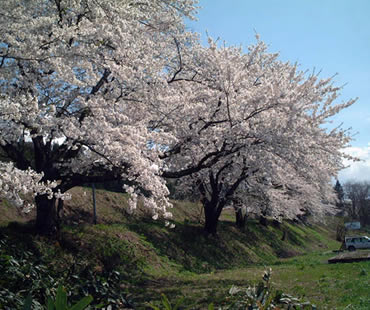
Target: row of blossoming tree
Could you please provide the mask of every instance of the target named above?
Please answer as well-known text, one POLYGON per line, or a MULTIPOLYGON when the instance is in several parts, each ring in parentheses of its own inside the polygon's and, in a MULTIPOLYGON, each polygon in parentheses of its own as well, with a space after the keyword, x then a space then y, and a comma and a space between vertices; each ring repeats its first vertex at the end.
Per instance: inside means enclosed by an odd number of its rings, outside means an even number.
POLYGON ((66 198, 66 191, 81 184, 122 179, 130 196, 130 206, 134 209, 138 199, 156 216, 171 217, 166 178, 180 179, 182 191, 196 191, 205 208, 205 232, 216 233, 218 219, 224 206, 233 205, 237 209, 246 204, 252 192, 268 201, 268 212, 272 217, 294 218, 304 212, 316 214, 324 210, 324 203, 333 198, 330 180, 342 167, 342 149, 350 140, 347 132, 339 128, 328 131, 324 126, 331 117, 355 101, 334 104, 339 89, 333 86, 331 79, 321 80, 317 75, 299 71, 296 65, 279 60, 278 54, 269 53, 265 44, 258 39, 245 53, 241 48, 221 46, 210 39, 207 47, 202 46, 196 34, 186 31, 183 18, 193 18, 196 11, 196 0, 8 0, 0 6, 0 147, 1 161, 0 194, 21 204, 20 193, 34 192, 37 211, 36 227, 40 233, 52 233, 57 223, 56 202, 66 198))

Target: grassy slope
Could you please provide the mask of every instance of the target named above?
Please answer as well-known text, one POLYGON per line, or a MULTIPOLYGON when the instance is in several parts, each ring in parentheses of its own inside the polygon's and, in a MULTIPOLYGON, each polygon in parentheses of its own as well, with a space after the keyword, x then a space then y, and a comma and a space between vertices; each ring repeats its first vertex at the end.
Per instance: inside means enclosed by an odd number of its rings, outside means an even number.
MULTIPOLYGON (((326 261, 332 255, 331 250, 339 248, 340 244, 333 240, 334 234, 327 226, 315 226, 311 227, 286 223, 278 227, 271 225, 265 228, 253 220, 248 221, 247 228, 242 232, 233 226, 233 212, 224 212, 219 228, 219 238, 205 237, 202 233, 202 208, 198 205, 186 202, 176 202, 173 211, 176 228, 172 230, 166 229, 161 221, 152 221, 150 215, 139 209, 135 216, 127 214, 126 196, 99 190, 97 196, 98 225, 92 225, 92 201, 90 189, 76 188, 72 190, 73 200, 65 203, 65 225, 60 243, 46 243, 38 237, 31 237, 39 250, 51 264, 58 260, 57 268, 68 269, 73 262, 83 259, 95 275, 102 274, 106 271, 118 270, 123 275, 121 288, 130 295, 137 305, 142 305, 145 301, 158 299, 160 293, 164 292, 172 300, 185 295, 185 304, 200 309, 212 301, 220 305, 227 297, 227 291, 232 284, 246 286, 258 279, 267 265, 273 268, 273 281, 282 289, 297 296, 301 296, 319 305, 321 309, 341 309, 350 304, 354 305, 355 309, 370 309, 369 284, 370 266, 369 262, 340 265, 327 265, 326 261), (287 237, 282 241, 284 230, 287 237)), ((0 210, 0 224, 4 225, 11 220, 28 220, 32 214, 27 217, 22 217, 9 205, 2 203, 0 210)), ((4 233, 11 234, 11 228, 3 228, 4 233)))

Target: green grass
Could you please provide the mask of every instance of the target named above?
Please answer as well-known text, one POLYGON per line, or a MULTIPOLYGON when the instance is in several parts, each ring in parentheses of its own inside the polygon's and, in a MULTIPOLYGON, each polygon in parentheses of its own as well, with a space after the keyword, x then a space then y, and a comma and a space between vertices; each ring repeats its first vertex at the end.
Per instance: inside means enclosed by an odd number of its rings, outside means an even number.
MULTIPOLYGON (((326 260, 334 254, 330 253, 312 253, 295 258, 279 261, 273 265, 267 265, 273 269, 272 280, 276 288, 297 297, 301 298, 317 305, 319 309, 370 309, 370 262, 328 265, 326 260)), ((184 303, 188 306, 195 304, 200 308, 205 308, 210 303, 221 304, 227 300, 227 292, 233 284, 244 287, 257 283, 267 266, 250 266, 250 267, 227 269, 205 274, 186 273, 152 282, 145 294, 141 298, 140 302, 149 299, 159 299, 159 294, 163 293, 173 300, 181 296, 185 296, 184 303)))
POLYGON ((288 222, 278 225, 271 223, 266 227, 259 224, 257 220, 249 219, 246 227, 242 232, 234 226, 234 212, 226 209, 221 218, 218 237, 206 237, 202 231, 203 219, 201 205, 184 201, 176 202, 173 210, 176 227, 172 230, 165 227, 163 221, 153 221, 149 213, 140 208, 134 216, 127 213, 127 195, 97 190, 98 225, 92 225, 92 207, 91 188, 76 188, 71 191, 74 198, 66 203, 63 230, 61 240, 55 242, 33 235, 29 225, 12 224, 6 228, 7 222, 14 220, 28 221, 29 217, 21 216, 8 205, 0 206, 0 216, 3 220, 0 229, 0 235, 9 236, 14 244, 21 244, 35 255, 34 265, 41 263, 49 269, 56 286, 61 280, 78 300, 82 285, 87 282, 92 293, 101 301, 108 292, 121 293, 133 301, 138 309, 145 309, 146 301, 159 302, 161 293, 165 293, 172 302, 184 295, 184 305, 194 309, 202 309, 212 302, 217 306, 229 301, 228 291, 232 285, 246 287, 258 281, 266 267, 271 267, 273 271, 272 279, 277 289, 316 303, 319 309, 370 309, 370 262, 328 265, 327 261, 341 245, 335 239, 335 228, 333 224, 306 226, 288 222), (115 271, 120 277, 110 280, 115 271))

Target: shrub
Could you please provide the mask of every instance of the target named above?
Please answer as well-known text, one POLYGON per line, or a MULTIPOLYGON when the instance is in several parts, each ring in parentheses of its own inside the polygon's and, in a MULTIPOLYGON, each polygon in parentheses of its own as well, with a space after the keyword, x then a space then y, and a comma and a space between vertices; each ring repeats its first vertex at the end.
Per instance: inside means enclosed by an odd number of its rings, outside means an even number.
MULTIPOLYGON (((83 310, 92 302, 93 298, 90 296, 86 296, 82 298, 82 299, 72 306, 68 304, 67 298, 67 294, 65 290, 62 286, 58 286, 57 293, 54 301, 52 298, 48 297, 47 306, 47 310, 83 310)), ((29 294, 25 301, 22 310, 31 310, 32 308, 32 298, 29 294)))

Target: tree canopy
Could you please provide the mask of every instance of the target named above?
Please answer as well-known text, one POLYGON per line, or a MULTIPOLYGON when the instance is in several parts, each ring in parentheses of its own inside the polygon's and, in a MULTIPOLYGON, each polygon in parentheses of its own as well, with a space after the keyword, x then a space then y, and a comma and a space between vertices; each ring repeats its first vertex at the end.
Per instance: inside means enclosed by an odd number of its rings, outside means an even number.
MULTIPOLYGON (((15 164, 2 170, 6 173, 16 170, 21 184, 32 176, 35 186, 29 189, 37 194, 37 225, 40 231, 50 231, 55 224, 55 203, 69 188, 89 182, 100 182, 122 178, 131 197, 130 204, 133 209, 139 197, 155 216, 170 217, 168 194, 165 178, 181 178, 184 189, 196 188, 211 217, 215 217, 227 203, 236 199, 243 201, 243 189, 256 189, 269 199, 271 215, 293 218, 305 210, 312 212, 322 210, 322 202, 330 198, 332 191, 329 181, 342 167, 342 149, 350 140, 347 132, 339 128, 328 131, 323 127, 331 117, 355 101, 335 104, 339 89, 332 84, 332 79, 319 79, 318 75, 299 71, 297 65, 281 61, 277 53, 268 53, 266 45, 259 39, 244 52, 241 48, 221 46, 210 39, 207 48, 201 45, 196 34, 186 31, 183 18, 192 18, 196 9, 196 0, 153 0, 149 1, 117 0, 35 0, 9 0, 2 4, 0 11, 0 147, 3 160, 15 164), (30 153, 25 151, 28 142, 32 145, 30 153)), ((8 196, 9 189, 3 186, 0 193, 8 196)))

